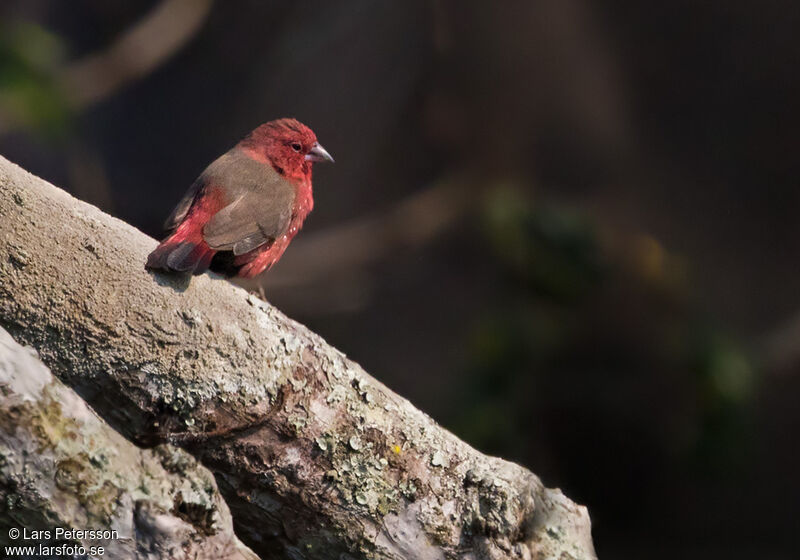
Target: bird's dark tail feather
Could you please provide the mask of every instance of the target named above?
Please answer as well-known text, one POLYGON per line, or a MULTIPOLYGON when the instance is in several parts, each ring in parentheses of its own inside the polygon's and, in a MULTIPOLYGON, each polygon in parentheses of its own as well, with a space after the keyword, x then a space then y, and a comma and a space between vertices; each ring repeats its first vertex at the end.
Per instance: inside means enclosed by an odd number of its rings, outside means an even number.
POLYGON ((179 241, 169 238, 161 243, 148 257, 146 268, 186 273, 190 272, 195 275, 201 274, 207 270, 216 252, 203 241, 194 242, 185 240, 179 241))

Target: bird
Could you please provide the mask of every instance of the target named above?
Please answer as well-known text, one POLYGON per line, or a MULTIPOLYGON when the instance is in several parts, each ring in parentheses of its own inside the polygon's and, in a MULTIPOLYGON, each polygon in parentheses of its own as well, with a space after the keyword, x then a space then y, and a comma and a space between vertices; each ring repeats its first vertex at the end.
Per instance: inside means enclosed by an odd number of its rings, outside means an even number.
POLYGON ((211 163, 194 182, 164 224, 169 235, 149 254, 146 264, 147 269, 197 275, 209 270, 230 277, 252 278, 269 269, 279 260, 313 208, 312 169, 314 162, 334 162, 333 157, 320 145, 312 129, 292 118, 282 118, 260 125, 227 152, 211 163))

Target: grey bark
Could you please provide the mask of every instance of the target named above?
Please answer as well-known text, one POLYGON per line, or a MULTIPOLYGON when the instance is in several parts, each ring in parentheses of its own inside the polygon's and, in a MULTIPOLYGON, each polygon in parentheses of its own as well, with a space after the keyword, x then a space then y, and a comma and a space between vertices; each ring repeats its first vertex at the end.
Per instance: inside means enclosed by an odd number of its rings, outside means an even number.
POLYGON ((232 519, 225 503, 219 494, 212 474, 184 451, 165 444, 146 451, 133 445, 99 418, 76 393, 54 378, 31 349, 19 345, 0 327, 0 514, 0 542, 5 546, 36 546, 33 558, 59 557, 46 552, 62 540, 83 547, 86 555, 108 558, 242 560, 253 560, 258 557, 238 541, 233 532, 232 519), (108 530, 98 538, 92 534, 56 534, 56 528, 81 531, 108 530), (25 532, 12 539, 14 529, 25 532))
POLYGON ((264 558, 332 559, 365 558, 397 559, 594 558, 588 513, 558 491, 545 488, 537 476, 517 465, 478 453, 379 382, 315 334, 243 290, 210 275, 184 279, 146 272, 142 266, 156 242, 127 224, 106 215, 0 158, 0 323, 18 340, 37 348, 44 362, 119 432, 144 446, 165 441, 181 445, 212 471, 229 506, 240 538, 264 558))

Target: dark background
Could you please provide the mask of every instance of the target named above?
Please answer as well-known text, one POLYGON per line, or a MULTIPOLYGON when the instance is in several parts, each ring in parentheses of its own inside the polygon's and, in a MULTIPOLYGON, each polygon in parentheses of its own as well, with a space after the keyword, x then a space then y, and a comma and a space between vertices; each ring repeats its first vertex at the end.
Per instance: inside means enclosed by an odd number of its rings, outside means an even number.
POLYGON ((791 1, 738 2, 532 1, 191 1, 143 2, 8 0, 0 4, 0 154, 156 237, 164 218, 202 168, 262 121, 292 115, 311 126, 338 163, 315 169, 315 209, 285 257, 264 279, 267 300, 321 334, 384 382, 481 450, 523 463, 589 509, 599 558, 795 559, 800 516, 800 461, 796 446, 800 415, 800 191, 799 187, 800 5, 791 1), (145 39, 104 65, 95 63, 135 28, 146 30, 145 39), (159 28, 146 27, 161 9, 177 7, 159 28), (163 51, 148 68, 136 65, 150 47, 163 51), (110 76, 115 85, 93 96, 86 93, 110 76), (198 23, 168 46, 193 17, 198 23))

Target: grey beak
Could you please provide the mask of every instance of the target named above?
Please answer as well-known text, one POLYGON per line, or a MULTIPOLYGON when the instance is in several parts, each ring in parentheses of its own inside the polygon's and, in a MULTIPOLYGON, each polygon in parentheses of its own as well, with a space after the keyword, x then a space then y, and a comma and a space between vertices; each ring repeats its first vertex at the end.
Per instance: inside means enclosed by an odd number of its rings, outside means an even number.
POLYGON ((309 153, 305 156, 305 160, 315 162, 325 162, 325 161, 333 163, 334 159, 319 143, 315 143, 309 153))

